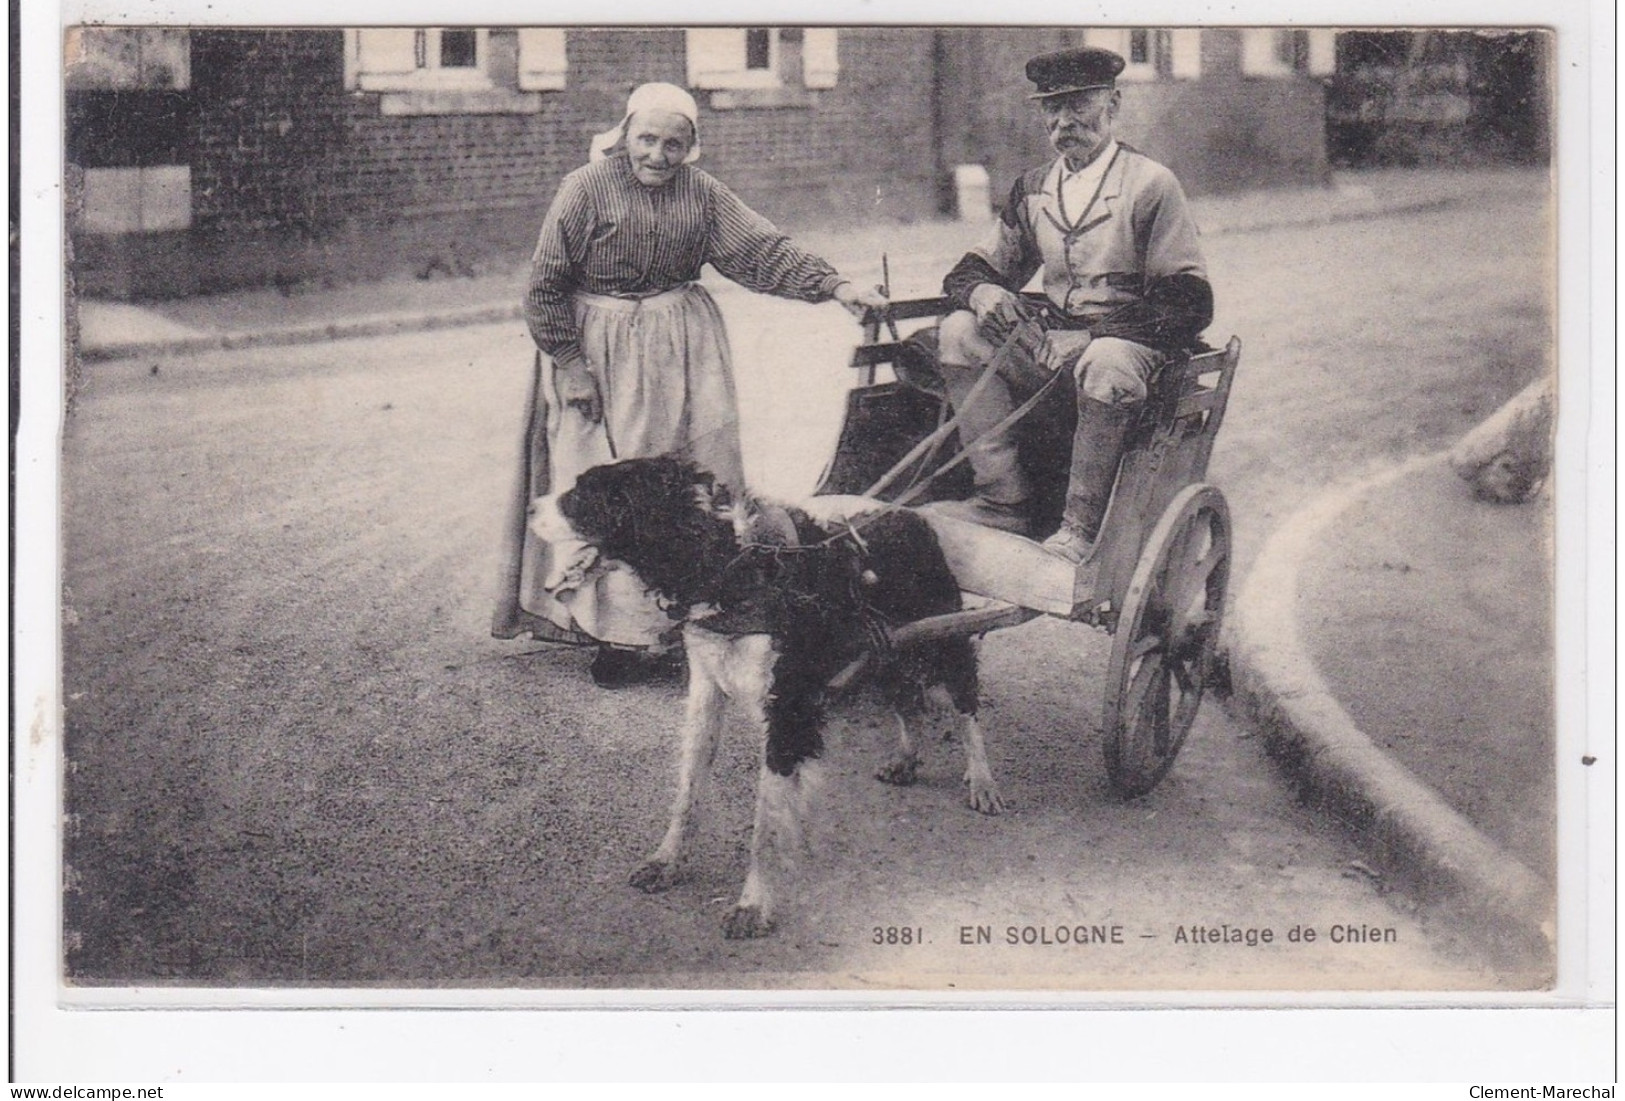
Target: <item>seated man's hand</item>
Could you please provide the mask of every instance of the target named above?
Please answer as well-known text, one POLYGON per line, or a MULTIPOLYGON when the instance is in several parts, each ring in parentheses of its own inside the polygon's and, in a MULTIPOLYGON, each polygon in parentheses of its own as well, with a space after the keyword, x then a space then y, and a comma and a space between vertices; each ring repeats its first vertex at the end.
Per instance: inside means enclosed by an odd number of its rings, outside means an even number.
POLYGON ((970 293, 969 302, 982 335, 995 343, 1003 342, 1016 325, 1032 316, 1032 310, 1016 293, 994 283, 981 283, 970 293))
POLYGON ((1047 333, 1038 358, 1050 372, 1071 371, 1077 381, 1081 384, 1081 356, 1092 340, 1090 332, 1083 330, 1052 330, 1047 333))

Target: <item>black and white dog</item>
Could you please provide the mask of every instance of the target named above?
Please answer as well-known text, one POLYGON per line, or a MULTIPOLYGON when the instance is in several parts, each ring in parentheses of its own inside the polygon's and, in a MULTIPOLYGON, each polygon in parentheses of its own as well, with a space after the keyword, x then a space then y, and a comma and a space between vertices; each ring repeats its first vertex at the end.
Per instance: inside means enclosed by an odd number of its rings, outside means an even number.
POLYGON ((532 531, 548 542, 577 541, 633 570, 682 627, 690 673, 678 788, 668 829, 657 849, 631 876, 632 884, 647 891, 662 891, 677 883, 698 786, 713 761, 726 701, 733 700, 764 736, 749 868, 741 895, 724 920, 728 938, 762 936, 773 927, 775 860, 803 845, 802 826, 811 784, 810 766, 822 753, 821 714, 827 683, 865 653, 897 716, 901 740, 896 755, 877 775, 887 783, 912 783, 920 760, 909 726, 930 704, 952 712, 967 755, 969 802, 978 811, 994 815, 1004 808, 990 772, 977 715, 977 664, 972 640, 960 636, 890 652, 882 628, 960 609, 960 591, 927 522, 903 509, 821 523, 803 509, 787 509, 748 499, 729 502, 709 474, 677 458, 630 459, 589 470, 566 493, 536 499, 531 510, 532 531))

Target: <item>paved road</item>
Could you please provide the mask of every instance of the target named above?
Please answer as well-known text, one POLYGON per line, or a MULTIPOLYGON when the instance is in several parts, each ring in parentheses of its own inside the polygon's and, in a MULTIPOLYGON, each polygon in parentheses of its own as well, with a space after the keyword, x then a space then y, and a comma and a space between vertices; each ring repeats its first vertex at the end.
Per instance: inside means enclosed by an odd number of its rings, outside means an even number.
MULTIPOLYGON (((490 640, 485 629, 529 359, 525 335, 510 326, 96 366, 65 431, 68 947, 70 970, 85 982, 926 987, 1229 988, 1476 988, 1504 981, 1454 928, 1417 914, 1364 871, 1352 841, 1296 804, 1247 731, 1207 704, 1173 775, 1150 797, 1122 804, 1105 787, 1097 718, 1108 640, 1082 627, 1046 620, 990 637, 982 649, 992 761, 1014 813, 988 820, 961 806, 955 754, 939 747, 914 789, 890 789, 867 778, 889 747, 889 725, 873 702, 859 699, 836 717, 817 852, 801 866, 801 892, 773 939, 742 944, 722 941, 718 924, 742 874, 753 764, 742 730, 725 748, 688 883, 658 898, 627 889, 624 877, 661 831, 681 689, 673 683, 606 695, 587 684, 582 654, 490 640), (1123 944, 1023 945, 1083 925, 1123 944), (1380 943, 1333 942, 1332 927, 1380 930, 1380 943), (925 944, 888 944, 891 929, 921 930, 925 944), (1200 943, 1219 925, 1239 931, 1240 943, 1200 943), (1315 928, 1315 942, 1287 939, 1293 927, 1315 928)), ((1537 205, 1511 197, 1479 208, 1215 240, 1210 251, 1222 309, 1213 333, 1244 334, 1243 369, 1210 473, 1231 498, 1242 570, 1270 528, 1322 485, 1453 438, 1533 376, 1544 344, 1537 205)), ((852 325, 841 313, 724 292, 740 366, 747 464, 759 488, 789 496, 810 487, 837 427, 852 325)))

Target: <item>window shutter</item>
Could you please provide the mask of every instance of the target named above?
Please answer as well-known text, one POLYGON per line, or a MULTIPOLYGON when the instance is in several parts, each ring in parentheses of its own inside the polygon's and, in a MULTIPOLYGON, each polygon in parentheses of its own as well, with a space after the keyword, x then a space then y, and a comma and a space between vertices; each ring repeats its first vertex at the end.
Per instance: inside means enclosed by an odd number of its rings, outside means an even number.
POLYGON ((140 227, 143 232, 176 231, 189 228, 192 220, 190 167, 186 165, 144 167, 140 169, 140 227))
POLYGON ((1124 58, 1125 66, 1118 78, 1119 83, 1154 81, 1158 78, 1157 59, 1157 31, 1149 28, 1143 28, 1148 37, 1149 50, 1145 59, 1137 63, 1133 58, 1133 28, 1090 28, 1085 31, 1085 44, 1111 50, 1124 58))
POLYGON ((686 31, 687 68, 688 82, 692 88, 729 87, 745 67, 746 45, 744 28, 699 28, 686 31))
POLYGON ((138 233, 141 228, 141 186, 142 168, 87 168, 84 173, 82 218, 84 230, 100 234, 117 234, 138 233))
POLYGON ((1129 30, 1122 28, 1088 28, 1085 33, 1085 43, 1090 46, 1112 50, 1127 59, 1130 51, 1129 30))
POLYGON ((1256 76, 1279 76, 1290 75, 1291 70, 1281 62, 1277 52, 1278 30, 1273 28, 1247 28, 1242 31, 1242 48, 1241 67, 1243 75, 1256 76))
POLYGON ((834 28, 807 28, 803 34, 803 65, 805 86, 811 89, 827 89, 837 86, 839 70, 838 45, 838 31, 834 28))
POLYGON ((1316 29, 1308 31, 1308 71, 1313 76, 1330 76, 1336 72, 1336 32, 1328 29, 1316 29))
POLYGON ((416 31, 411 28, 366 28, 357 31, 357 86, 364 90, 398 90, 408 86, 410 79, 417 70, 416 51, 416 31))
POLYGON ((561 28, 523 28, 518 31, 519 45, 519 87, 523 90, 561 90, 566 87, 567 75, 566 32, 561 28))
POLYGON ((1201 29, 1176 29, 1169 32, 1170 54, 1170 72, 1175 79, 1198 79, 1201 75, 1201 29))

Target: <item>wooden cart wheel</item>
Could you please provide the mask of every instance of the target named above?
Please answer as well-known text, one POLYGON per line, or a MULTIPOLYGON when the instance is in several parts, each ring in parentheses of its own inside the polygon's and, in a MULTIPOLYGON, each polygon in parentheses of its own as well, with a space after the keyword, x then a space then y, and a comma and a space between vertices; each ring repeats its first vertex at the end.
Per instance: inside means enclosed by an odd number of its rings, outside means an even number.
POLYGON ((1163 512, 1140 554, 1117 622, 1108 671, 1103 724, 1105 760, 1110 781, 1120 794, 1130 798, 1151 791, 1170 769, 1197 712, 1205 688, 1213 677, 1231 550, 1230 518, 1223 495, 1213 485, 1195 484, 1183 489, 1163 512))

